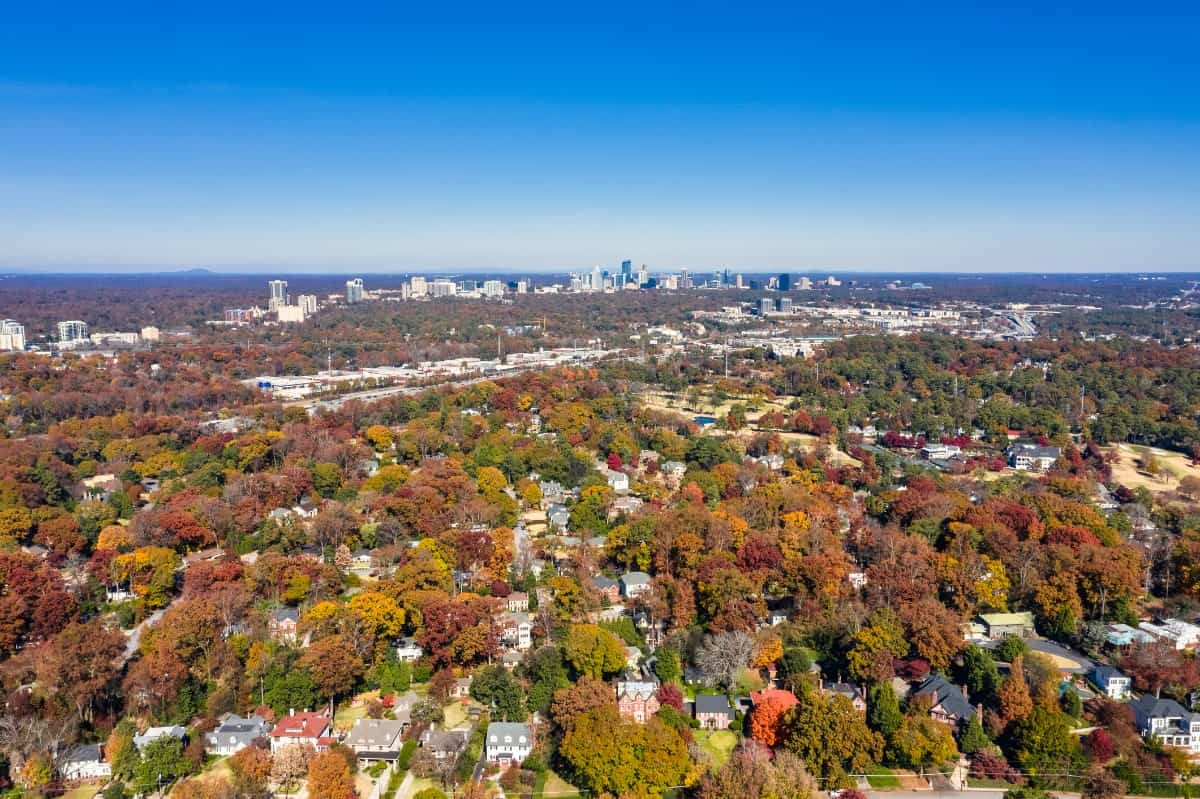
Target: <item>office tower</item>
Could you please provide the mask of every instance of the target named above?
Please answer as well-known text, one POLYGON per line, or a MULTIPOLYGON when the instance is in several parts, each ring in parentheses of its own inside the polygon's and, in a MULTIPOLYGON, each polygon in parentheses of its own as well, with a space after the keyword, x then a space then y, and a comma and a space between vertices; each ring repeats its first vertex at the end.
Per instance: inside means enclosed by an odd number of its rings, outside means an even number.
POLYGON ((288 305, 287 281, 281 280, 270 280, 269 285, 270 295, 268 307, 269 310, 275 310, 280 306, 288 305))
POLYGON ((505 294, 503 281, 498 280, 488 280, 483 283, 481 293, 486 297, 501 297, 505 294))
POLYGON ((829 276, 826 282, 828 286, 832 287, 836 287, 841 285, 841 281, 837 278, 833 276, 829 276))
POLYGON ((806 277, 800 277, 798 283, 798 289, 803 290, 812 290, 812 282, 810 278, 806 277))
POLYGON ((779 291, 790 291, 792 287, 792 279, 790 274, 786 273, 781 273, 777 279, 777 287, 779 291))
POLYGON ((364 285, 361 277, 346 281, 345 288, 345 297, 347 304, 354 304, 364 302, 364 285))
POLYGON ((678 282, 678 289, 688 289, 692 288, 692 280, 687 269, 681 270, 678 282))
POLYGON ((603 290, 604 286, 603 279, 603 275, 599 265, 595 265, 591 273, 591 277, 589 289, 594 292, 603 290))
POLYGON ((515 289, 517 294, 524 294, 528 293, 529 289, 529 280, 518 280, 515 289))
POLYGON ((792 310, 792 300, 788 297, 782 297, 777 300, 777 310, 781 313, 790 314, 792 310))
POLYGON ((621 264, 620 274, 622 283, 630 282, 633 278, 632 261, 627 259, 622 261, 621 264))
POLYGON ((767 297, 759 299, 759 315, 765 316, 774 310, 774 304, 772 299, 767 297))
POLYGON ((458 287, 455 282, 447 279, 435 279, 430 286, 431 295, 436 298, 455 296, 458 292, 458 287))
POLYGON ((316 313, 317 309, 317 299, 316 295, 306 294, 308 295, 299 295, 297 299, 297 304, 302 310, 305 316, 316 313))
POLYGON ((638 273, 638 283, 639 287, 647 286, 649 282, 649 277, 647 268, 645 264, 643 264, 638 273))
POLYGON ((306 317, 306 313, 304 307, 299 305, 281 305, 276 308, 277 320, 282 323, 299 323, 304 321, 306 317))
POLYGON ((25 347, 25 331, 23 325, 14 320, 8 319, 0 321, 0 351, 22 351, 25 347))
POLYGON ((735 284, 736 288, 740 289, 744 288, 743 279, 743 275, 739 273, 735 278, 735 284))
POLYGON ((60 343, 71 343, 89 340, 89 331, 87 323, 77 320, 70 320, 57 322, 58 336, 60 343))

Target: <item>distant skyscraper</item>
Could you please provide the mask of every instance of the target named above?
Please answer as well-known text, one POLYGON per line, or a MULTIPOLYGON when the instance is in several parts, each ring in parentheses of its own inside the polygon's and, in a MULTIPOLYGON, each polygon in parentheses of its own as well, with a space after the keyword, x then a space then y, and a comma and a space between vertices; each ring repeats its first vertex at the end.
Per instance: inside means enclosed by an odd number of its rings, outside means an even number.
POLYGON ((638 274, 638 283, 639 287, 647 286, 649 282, 649 276, 647 268, 645 264, 642 264, 638 274))
POLYGON ((602 291, 604 288, 604 284, 602 272, 599 265, 595 265, 591 273, 590 290, 594 292, 597 291, 602 291))
POLYGON ((481 293, 486 297, 501 297, 505 294, 504 283, 499 280, 488 280, 483 282, 481 293))
POLYGON ((777 302, 777 310, 781 313, 790 314, 792 310, 792 300, 788 297, 780 297, 777 302))
POLYGON ((287 291, 288 285, 287 281, 281 280, 270 280, 269 285, 270 295, 268 308, 273 311, 279 307, 288 304, 288 295, 287 291))
POLYGON ((772 299, 768 297, 764 297, 759 300, 759 314, 764 316, 770 313, 774 310, 774 304, 772 299))
POLYGON ((87 323, 79 320, 70 320, 57 322, 58 338, 60 343, 72 343, 89 340, 89 328, 87 323))
POLYGON ((781 273, 777 279, 777 288, 781 291, 790 291, 792 288, 792 276, 787 273, 781 273))
POLYGON ((411 291, 411 296, 415 298, 423 297, 426 295, 428 287, 426 278, 421 276, 415 276, 410 279, 411 291))
POLYGON ((621 267, 620 274, 624 282, 632 281, 633 275, 632 264, 631 260, 623 260, 621 263, 621 267))
POLYGON ((364 284, 362 278, 356 278, 346 282, 345 287, 345 299, 348 304, 354 304, 364 302, 364 284))
POLYGON ((25 347, 25 333, 24 326, 16 321, 10 319, 0 320, 0 351, 22 351, 25 347))
POLYGON ((303 295, 299 295, 297 299, 297 304, 306 316, 312 314, 316 313, 318 304, 316 295, 308 294, 303 295))

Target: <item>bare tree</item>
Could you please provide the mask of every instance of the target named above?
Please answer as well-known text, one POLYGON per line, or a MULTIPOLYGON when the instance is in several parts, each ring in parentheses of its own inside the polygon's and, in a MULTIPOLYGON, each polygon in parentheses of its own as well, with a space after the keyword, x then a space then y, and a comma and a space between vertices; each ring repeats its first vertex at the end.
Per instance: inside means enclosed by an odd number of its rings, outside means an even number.
POLYGON ((59 761, 70 749, 69 743, 74 737, 76 725, 74 717, 51 719, 5 715, 0 717, 0 749, 9 759, 14 773, 18 772, 27 758, 35 754, 46 754, 56 769, 59 761))
POLYGON ((696 656, 697 665, 709 683, 727 690, 735 683, 739 673, 748 666, 756 650, 756 644, 753 637, 741 630, 706 636, 696 656))

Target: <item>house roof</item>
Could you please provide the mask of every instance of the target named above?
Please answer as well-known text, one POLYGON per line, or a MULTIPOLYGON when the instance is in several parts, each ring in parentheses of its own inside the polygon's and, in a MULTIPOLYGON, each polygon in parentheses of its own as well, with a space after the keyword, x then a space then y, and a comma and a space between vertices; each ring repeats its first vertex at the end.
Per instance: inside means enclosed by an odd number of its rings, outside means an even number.
POLYGON ((353 727, 343 742, 348 746, 387 746, 397 742, 398 738, 402 735, 406 726, 405 722, 396 720, 363 718, 356 721, 353 727))
POLYGON ((219 726, 212 732, 222 734, 233 734, 256 733, 268 726, 266 720, 260 716, 256 715, 244 718, 234 714, 230 714, 222 720, 219 726))
POLYGON ((603 590, 608 588, 615 587, 619 585, 618 581, 607 577, 603 575, 598 575, 591 578, 591 584, 597 588, 603 590))
POLYGON ((511 737, 514 742, 519 742, 522 735, 527 743, 532 743, 532 734, 529 725, 522 723, 493 722, 488 725, 487 732, 487 743, 503 743, 505 736, 511 737))
POLYGON ((646 699, 657 694, 658 686, 656 683, 648 681, 618 681, 616 688, 616 693, 618 701, 623 697, 628 697, 638 700, 646 699))
POLYGON ((625 573, 620 579, 622 583, 627 586, 634 585, 645 585, 650 583, 651 579, 650 575, 644 572, 638 571, 625 573))
POLYGON ((975 715, 975 708, 968 702, 961 689, 947 680, 942 675, 931 675, 916 689, 915 694, 921 696, 930 696, 933 700, 935 706, 940 706, 948 716, 960 719, 967 719, 975 715))
POLYGON ((281 608, 276 610, 272 613, 272 617, 276 622, 289 621, 299 621, 299 611, 295 608, 281 608))
POLYGON ((326 730, 330 723, 330 719, 325 715, 306 711, 288 716, 280 720, 270 734, 273 737, 318 738, 326 730))
POLYGON ((64 757, 64 763, 74 763, 97 762, 102 761, 102 751, 101 744, 87 744, 75 746, 66 753, 64 757))
POLYGON ((694 705, 696 715, 705 714, 720 713, 732 717, 734 713, 733 709, 725 695, 717 694, 697 694, 695 698, 694 705))
POLYGON ((1192 720, 1195 715, 1188 711, 1176 701, 1168 698, 1160 698, 1148 693, 1130 703, 1139 725, 1144 726, 1149 719, 1156 718, 1177 718, 1188 721, 1192 720))
POLYGON ((1094 666, 1093 673, 1093 678, 1099 684, 1103 685, 1114 679, 1129 679, 1120 670, 1111 665, 1105 664, 1094 666))
POLYGON ((990 627, 993 626, 1008 626, 1021 625, 1032 628, 1034 625, 1033 613, 1029 612, 1015 612, 1013 613, 996 613, 980 614, 979 617, 982 622, 990 627))

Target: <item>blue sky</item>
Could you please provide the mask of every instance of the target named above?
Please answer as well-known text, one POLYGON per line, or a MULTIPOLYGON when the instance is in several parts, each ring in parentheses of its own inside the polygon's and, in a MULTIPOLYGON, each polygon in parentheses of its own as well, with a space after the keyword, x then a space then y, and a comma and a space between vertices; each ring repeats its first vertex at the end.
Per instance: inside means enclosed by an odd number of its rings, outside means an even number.
POLYGON ((1075 3, 747 4, 429 4, 423 7, 311 4, 30 3, 9 7, 0 26, 0 267, 79 270, 207 268, 236 271, 562 270, 631 259, 658 268, 974 271, 1200 271, 1200 9, 1191 5, 1075 3))

